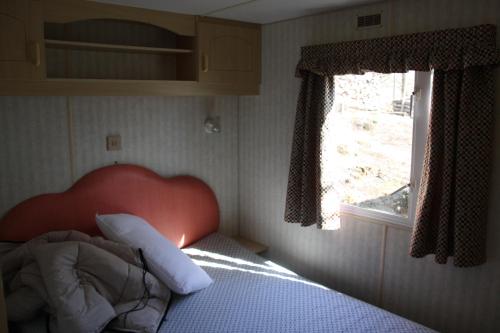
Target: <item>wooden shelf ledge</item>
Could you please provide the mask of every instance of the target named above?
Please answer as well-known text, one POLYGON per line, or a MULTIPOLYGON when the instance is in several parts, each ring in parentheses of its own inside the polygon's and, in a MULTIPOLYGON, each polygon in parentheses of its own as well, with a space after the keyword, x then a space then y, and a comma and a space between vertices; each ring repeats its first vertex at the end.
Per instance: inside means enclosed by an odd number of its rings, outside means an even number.
POLYGON ((183 96, 246 95, 259 95, 259 87, 254 85, 245 86, 235 85, 210 84, 193 81, 172 81, 142 80, 68 79, 46 79, 42 80, 0 80, 0 96, 183 96))
POLYGON ((242 246, 255 253, 258 254, 262 253, 268 250, 268 246, 265 245, 245 238, 240 236, 235 236, 232 238, 242 246))
POLYGON ((68 41, 61 40, 45 39, 46 46, 50 47, 66 49, 86 50, 109 51, 117 51, 133 53, 161 54, 192 54, 194 50, 186 49, 164 48, 122 45, 86 42, 68 41))

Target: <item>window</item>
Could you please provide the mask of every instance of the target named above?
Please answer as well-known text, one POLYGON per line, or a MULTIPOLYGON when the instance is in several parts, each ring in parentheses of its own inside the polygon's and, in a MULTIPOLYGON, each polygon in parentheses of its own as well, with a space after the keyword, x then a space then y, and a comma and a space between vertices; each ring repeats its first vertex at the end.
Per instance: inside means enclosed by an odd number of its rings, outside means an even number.
POLYGON ((389 221, 406 223, 413 220, 417 189, 422 167, 428 117, 430 94, 431 72, 415 72, 386 74, 369 72, 362 75, 344 75, 335 77, 335 96, 333 109, 328 113, 323 130, 322 161, 321 159, 322 176, 321 183, 325 193, 322 205, 323 216, 328 222, 328 217, 334 215, 340 204, 340 211, 389 221))

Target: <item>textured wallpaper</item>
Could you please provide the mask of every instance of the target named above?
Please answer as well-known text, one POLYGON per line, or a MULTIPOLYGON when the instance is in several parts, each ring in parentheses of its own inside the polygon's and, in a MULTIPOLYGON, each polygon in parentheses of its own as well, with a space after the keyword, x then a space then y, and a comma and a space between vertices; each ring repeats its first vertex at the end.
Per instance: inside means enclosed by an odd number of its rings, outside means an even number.
MULTIPOLYGON (((242 235, 270 245, 269 257, 303 274, 338 290, 370 302, 444 332, 500 332, 500 322, 500 224, 498 220, 500 213, 500 156, 497 152, 493 187, 491 216, 489 228, 489 262, 482 267, 462 269, 434 264, 432 258, 413 259, 408 256, 409 230, 385 226, 350 216, 343 219, 341 229, 334 231, 320 231, 314 227, 304 228, 283 222, 284 206, 293 128, 299 82, 294 76, 294 70, 299 58, 300 47, 306 45, 384 36, 489 23, 500 25, 500 0, 400 0, 292 20, 263 26, 263 80, 260 97, 240 97, 240 228, 242 235), (383 27, 359 30, 353 26, 357 14, 371 14, 383 12, 383 27)), ((500 101, 500 78, 497 96, 500 101)))
POLYGON ((59 97, 0 97, 0 215, 20 201, 36 194, 54 191, 61 191, 67 188, 71 183, 69 164, 69 145, 67 125, 68 123, 65 104, 65 98, 59 97))
POLYGON ((164 176, 187 174, 196 176, 204 180, 215 190, 220 206, 222 215, 221 232, 232 235, 238 233, 237 126, 237 97, 15 97, 0 97, 0 215, 20 201, 36 194, 65 190, 71 183, 93 169, 115 163, 132 163, 147 167, 164 176), (221 116, 222 133, 210 135, 204 132, 203 122, 208 113, 221 116), (111 134, 120 134, 122 138, 122 151, 106 152, 105 137, 111 134))

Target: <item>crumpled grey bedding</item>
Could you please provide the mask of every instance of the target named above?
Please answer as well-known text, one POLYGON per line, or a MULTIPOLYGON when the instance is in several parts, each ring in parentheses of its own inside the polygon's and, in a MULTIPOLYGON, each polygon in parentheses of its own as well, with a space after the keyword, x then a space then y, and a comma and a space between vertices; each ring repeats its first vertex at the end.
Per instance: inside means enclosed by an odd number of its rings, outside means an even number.
POLYGON ((9 322, 23 322, 32 320, 44 312, 48 314, 50 332, 100 332, 105 329, 126 330, 130 332, 156 332, 166 310, 171 295, 169 289, 143 268, 143 262, 139 250, 98 237, 91 237, 76 231, 60 231, 48 233, 16 247, 7 252, 1 252, 0 265, 4 279, 9 322))

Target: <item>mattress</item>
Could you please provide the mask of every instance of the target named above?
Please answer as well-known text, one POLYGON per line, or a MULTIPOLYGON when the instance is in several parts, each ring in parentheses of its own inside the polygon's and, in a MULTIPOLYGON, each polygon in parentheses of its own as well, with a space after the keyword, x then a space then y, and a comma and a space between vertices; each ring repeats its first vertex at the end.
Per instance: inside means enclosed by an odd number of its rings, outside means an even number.
POLYGON ((159 331, 160 333, 180 332, 303 332, 434 332, 425 327, 386 311, 307 280, 247 250, 231 239, 216 233, 206 237, 184 250, 194 261, 204 268, 214 281, 212 285, 202 291, 186 296, 174 296, 159 331))

